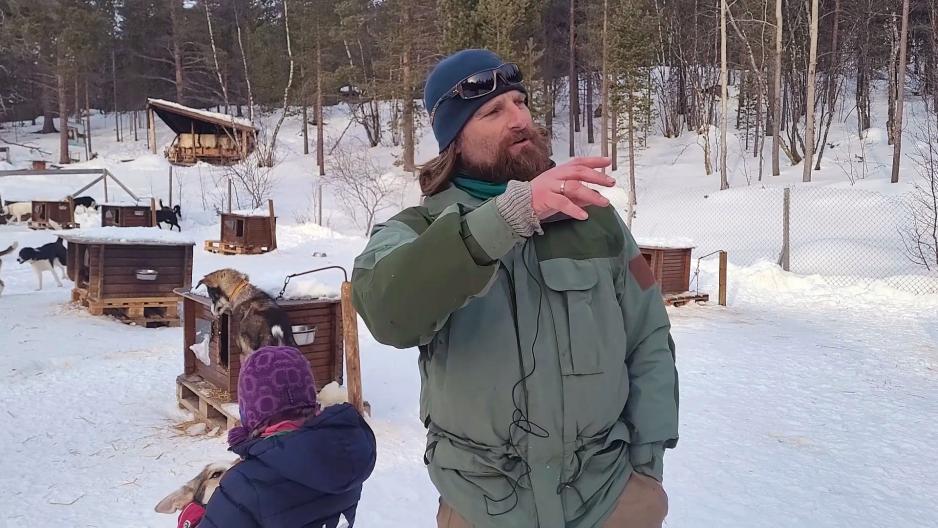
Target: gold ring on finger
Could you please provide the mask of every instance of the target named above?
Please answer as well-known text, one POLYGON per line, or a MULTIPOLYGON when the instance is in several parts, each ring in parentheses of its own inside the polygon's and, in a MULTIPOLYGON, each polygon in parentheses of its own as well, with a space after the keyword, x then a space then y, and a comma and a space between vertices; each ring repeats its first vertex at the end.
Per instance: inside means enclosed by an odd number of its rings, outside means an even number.
POLYGON ((560 194, 563 195, 565 194, 565 188, 566 180, 562 180, 560 186, 560 194))

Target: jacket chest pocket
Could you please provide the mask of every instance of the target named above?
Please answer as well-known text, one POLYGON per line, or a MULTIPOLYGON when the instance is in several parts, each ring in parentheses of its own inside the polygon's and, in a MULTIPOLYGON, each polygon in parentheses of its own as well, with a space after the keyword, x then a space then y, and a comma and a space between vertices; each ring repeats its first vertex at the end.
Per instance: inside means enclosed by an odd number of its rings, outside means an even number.
POLYGON ((592 262, 568 259, 555 259, 540 262, 540 269, 548 291, 547 293, 555 328, 561 369, 563 375, 578 375, 597 374, 602 372, 600 361, 599 331, 592 305, 593 294, 598 282, 596 266, 592 262))

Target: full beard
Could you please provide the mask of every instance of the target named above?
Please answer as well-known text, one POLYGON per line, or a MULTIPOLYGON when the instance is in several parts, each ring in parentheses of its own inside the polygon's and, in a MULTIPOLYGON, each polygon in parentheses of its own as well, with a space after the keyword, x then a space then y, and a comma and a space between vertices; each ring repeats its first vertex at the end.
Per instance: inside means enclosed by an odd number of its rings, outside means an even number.
POLYGON ((498 146, 495 158, 490 164, 477 164, 471 163, 464 159, 460 159, 460 165, 461 169, 476 179, 493 183, 506 183, 511 180, 524 181, 530 181, 553 166, 549 156, 549 147, 546 135, 535 129, 529 128, 507 135, 498 146), (511 151, 513 146, 526 140, 525 144, 511 151))

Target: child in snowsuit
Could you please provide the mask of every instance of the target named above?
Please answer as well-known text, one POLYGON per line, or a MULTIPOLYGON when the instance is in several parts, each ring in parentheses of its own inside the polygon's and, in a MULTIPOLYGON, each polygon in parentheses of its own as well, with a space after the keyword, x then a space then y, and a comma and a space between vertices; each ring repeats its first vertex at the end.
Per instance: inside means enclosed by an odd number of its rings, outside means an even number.
POLYGON ((238 384, 238 398, 242 425, 229 431, 229 449, 241 456, 241 461, 226 472, 208 503, 198 528, 260 528, 274 526, 286 528, 336 528, 343 519, 352 527, 363 483, 373 471, 376 460, 376 442, 373 432, 355 408, 347 403, 320 409, 316 399, 317 392, 308 362, 296 349, 288 347, 264 347, 251 354, 241 369, 238 384))

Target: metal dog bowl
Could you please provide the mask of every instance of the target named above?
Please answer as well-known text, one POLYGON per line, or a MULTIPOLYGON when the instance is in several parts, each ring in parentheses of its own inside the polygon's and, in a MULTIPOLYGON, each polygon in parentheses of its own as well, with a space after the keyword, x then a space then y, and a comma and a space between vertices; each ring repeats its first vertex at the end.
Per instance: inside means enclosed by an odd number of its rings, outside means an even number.
POLYGON ((157 270, 149 269, 139 269, 135 271, 137 280, 146 281, 153 281, 157 280, 159 274, 157 270))
POLYGON ((304 346, 312 344, 315 339, 317 327, 309 325, 293 325, 291 328, 294 340, 298 346, 304 346))

